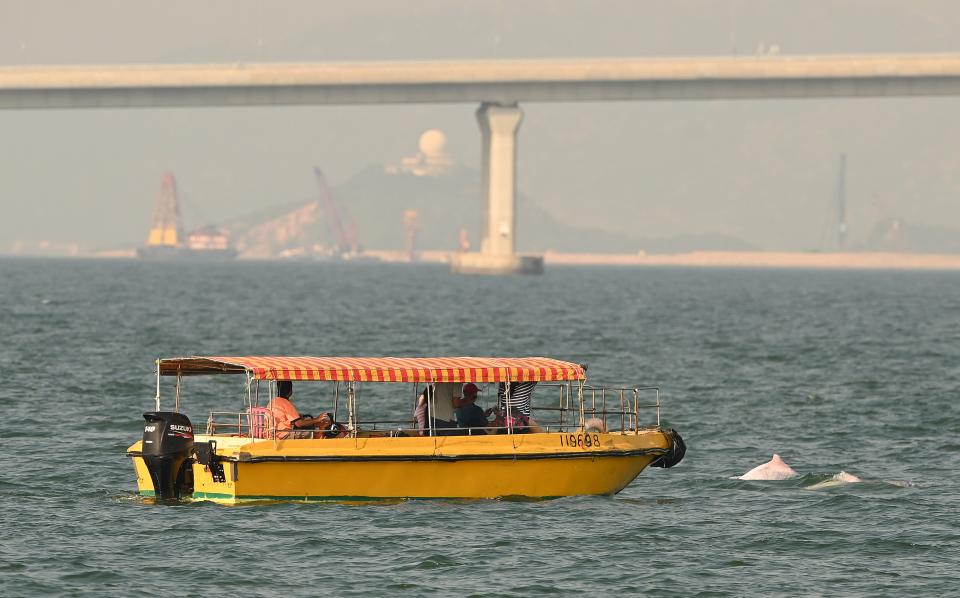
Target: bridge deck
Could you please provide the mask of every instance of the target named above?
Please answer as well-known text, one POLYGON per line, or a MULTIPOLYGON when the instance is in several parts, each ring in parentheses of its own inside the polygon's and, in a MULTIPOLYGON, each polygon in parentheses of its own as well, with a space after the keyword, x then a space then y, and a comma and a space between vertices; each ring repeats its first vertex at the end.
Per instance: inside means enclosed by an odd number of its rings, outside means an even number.
POLYGON ((127 66, 25 66, 0 68, 0 108, 42 109, 49 108, 277 105, 478 102, 555 102, 687 99, 692 100, 720 99, 948 95, 960 95, 960 54, 942 55, 778 56, 663 58, 621 58, 428 62, 131 65, 127 66))

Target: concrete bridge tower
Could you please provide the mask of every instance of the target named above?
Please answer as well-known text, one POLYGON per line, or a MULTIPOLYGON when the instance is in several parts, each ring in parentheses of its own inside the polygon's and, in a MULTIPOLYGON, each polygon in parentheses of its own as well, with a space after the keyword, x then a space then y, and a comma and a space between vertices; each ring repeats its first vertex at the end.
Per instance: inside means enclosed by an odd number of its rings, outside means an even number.
POLYGON ((543 256, 519 255, 515 253, 516 221, 516 195, 517 133, 524 114, 517 104, 501 104, 484 102, 478 109, 476 114, 482 137, 482 187, 483 203, 485 207, 480 252, 454 254, 451 266, 454 272, 468 274, 539 274, 543 272, 543 256))

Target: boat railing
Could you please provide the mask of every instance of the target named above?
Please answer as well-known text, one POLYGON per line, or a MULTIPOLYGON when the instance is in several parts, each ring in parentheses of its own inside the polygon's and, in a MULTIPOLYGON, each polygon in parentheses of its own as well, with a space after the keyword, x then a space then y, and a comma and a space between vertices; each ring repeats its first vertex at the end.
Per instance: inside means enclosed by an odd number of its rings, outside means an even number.
MULTIPOLYGON (((582 390, 582 418, 585 426, 607 431, 626 433, 635 433, 646 427, 660 427, 660 386, 610 387, 583 385, 582 390)), ((551 428, 559 432, 567 432, 578 429, 581 421, 581 405, 576 395, 577 389, 574 385, 541 383, 534 394, 531 406, 531 416, 541 428, 551 428)))
MULTIPOLYGON (((207 418, 206 435, 221 436, 255 437, 272 439, 277 431, 271 426, 265 429, 262 435, 251 434, 251 429, 256 429, 256 425, 251 425, 248 412, 212 411, 207 418)), ((419 436, 421 431, 412 420, 359 420, 354 430, 358 436, 388 436, 392 437, 419 436)), ((436 426, 433 430, 435 436, 470 435, 497 433, 506 433, 506 426, 493 426, 468 428, 436 426)), ((555 426, 539 426, 538 432, 561 431, 555 426)), ((309 433, 311 430, 300 430, 299 433, 309 433)))
MULTIPOLYGON (((584 428, 620 434, 639 433, 643 428, 660 427, 660 386, 625 387, 621 388, 584 385, 579 396, 575 385, 540 383, 531 401, 531 425, 528 431, 566 433, 584 428)), ((264 438, 274 438, 277 432, 271 422, 257 419, 259 414, 248 411, 210 411, 205 432, 209 435, 219 435, 264 438)), ((357 419, 349 432, 351 436, 418 436, 421 432, 412 419, 357 419)), ((474 435, 478 433, 492 433, 517 432, 516 427, 510 428, 490 425, 485 428, 433 428, 433 435, 474 435)))
MULTIPOLYGON (((258 424, 254 421, 251 421, 251 414, 246 411, 237 412, 233 411, 211 411, 207 419, 206 430, 206 435, 220 435, 252 437, 251 429, 256 428, 258 424)), ((268 425, 267 433, 271 438, 273 434, 272 425, 268 425)))

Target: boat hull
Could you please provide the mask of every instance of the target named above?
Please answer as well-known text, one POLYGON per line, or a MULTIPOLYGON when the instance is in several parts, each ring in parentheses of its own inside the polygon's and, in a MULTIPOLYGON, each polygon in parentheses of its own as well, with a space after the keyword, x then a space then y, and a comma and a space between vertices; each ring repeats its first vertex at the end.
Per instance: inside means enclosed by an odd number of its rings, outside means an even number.
MULTIPOLYGON (((478 499, 516 497, 538 499, 577 495, 610 495, 620 491, 669 448, 669 441, 660 430, 630 434, 591 434, 590 447, 585 446, 583 434, 529 434, 512 436, 417 438, 350 438, 331 440, 252 441, 248 439, 217 439, 224 472, 224 481, 215 481, 209 469, 198 463, 193 464, 194 493, 191 498, 228 503, 271 500, 298 501, 428 498, 478 499)), ((137 471, 140 494, 153 495, 152 481, 139 452, 139 443, 129 448, 137 471)))

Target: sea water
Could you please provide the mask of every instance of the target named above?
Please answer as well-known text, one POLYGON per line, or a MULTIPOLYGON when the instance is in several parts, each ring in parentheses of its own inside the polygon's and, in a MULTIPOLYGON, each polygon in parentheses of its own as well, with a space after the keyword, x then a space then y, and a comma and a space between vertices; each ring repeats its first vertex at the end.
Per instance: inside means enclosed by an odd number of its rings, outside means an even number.
MULTIPOLYGON (((956 595, 960 586, 960 406, 960 276, 956 273, 551 267, 543 277, 455 277, 439 266, 317 263, 167 263, 0 259, 0 514, 0 595, 244 595, 406 595, 513 596, 551 594, 724 595, 956 595), (153 409, 155 358, 192 355, 546 355, 588 364, 590 379, 598 384, 662 386, 663 423, 681 432, 689 450, 675 469, 649 469, 618 495, 537 501, 401 501, 359 504, 154 505, 136 496, 135 476, 125 449, 142 435, 142 412, 153 409), (731 480, 776 453, 801 474, 795 479, 772 482, 731 480), (843 469, 864 481, 811 490, 843 469)), ((184 383, 184 409, 201 429, 210 409, 238 409, 244 393, 240 377, 223 377, 216 390, 184 383)), ((410 397, 402 390, 394 406, 388 394, 378 396, 372 409, 407 417, 410 397)), ((303 411, 320 411, 306 385, 298 385, 298 403, 303 411)))

